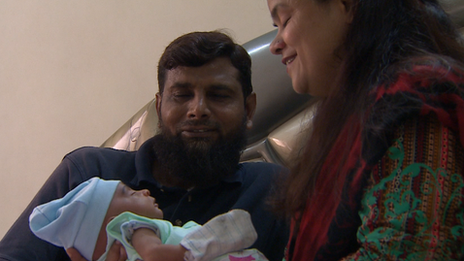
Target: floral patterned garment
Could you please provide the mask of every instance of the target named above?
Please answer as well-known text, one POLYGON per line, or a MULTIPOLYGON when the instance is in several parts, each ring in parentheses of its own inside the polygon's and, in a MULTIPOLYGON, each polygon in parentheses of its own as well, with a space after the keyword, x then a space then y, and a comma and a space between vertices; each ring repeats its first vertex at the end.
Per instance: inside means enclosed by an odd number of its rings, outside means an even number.
MULTIPOLYGON (((316 252, 314 260, 459 260, 464 258, 464 136, 464 73, 436 64, 415 64, 406 72, 398 73, 392 82, 379 87, 371 93, 372 101, 367 122, 358 135, 346 164, 347 178, 357 184, 359 190, 347 185, 327 233, 327 242, 316 252)), ((315 211, 308 205, 303 213, 298 234, 289 244, 289 253, 293 253, 291 261, 308 260, 313 247, 305 239, 315 225, 305 218, 315 211)), ((330 154, 327 162, 337 156, 335 152, 330 154)), ((350 129, 357 125, 347 124, 350 129)))
POLYGON ((389 148, 387 153, 374 168, 369 179, 367 188, 362 200, 362 209, 359 213, 362 223, 356 235, 361 248, 349 259, 360 260, 366 259, 373 260, 459 260, 464 254, 464 216, 463 200, 464 184, 463 179, 464 151, 453 131, 449 130, 433 116, 408 121, 397 129, 394 145, 389 148))

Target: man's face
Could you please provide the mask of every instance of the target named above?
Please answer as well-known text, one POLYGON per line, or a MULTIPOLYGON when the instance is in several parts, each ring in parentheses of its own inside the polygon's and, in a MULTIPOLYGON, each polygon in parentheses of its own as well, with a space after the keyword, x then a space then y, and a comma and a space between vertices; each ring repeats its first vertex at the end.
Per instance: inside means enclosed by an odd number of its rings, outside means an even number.
POLYGON ((251 119, 255 110, 256 102, 255 94, 251 94, 244 102, 241 84, 238 80, 238 70, 233 66, 228 58, 218 58, 200 67, 179 67, 167 72, 163 94, 157 94, 157 109, 163 134, 169 136, 178 136, 184 141, 185 145, 191 148, 209 146, 220 138, 229 136, 238 130, 245 118, 247 128, 252 128, 251 119))
POLYGON ((251 120, 256 106, 256 95, 252 94, 244 101, 241 85, 237 79, 238 72, 227 58, 219 58, 201 67, 179 67, 168 72, 163 95, 157 94, 157 108, 161 135, 156 136, 154 140, 154 148, 157 154, 158 161, 166 171, 165 175, 173 177, 187 183, 183 185, 203 187, 213 185, 226 176, 235 172, 238 166, 241 151, 246 143, 246 129, 252 127, 251 120))

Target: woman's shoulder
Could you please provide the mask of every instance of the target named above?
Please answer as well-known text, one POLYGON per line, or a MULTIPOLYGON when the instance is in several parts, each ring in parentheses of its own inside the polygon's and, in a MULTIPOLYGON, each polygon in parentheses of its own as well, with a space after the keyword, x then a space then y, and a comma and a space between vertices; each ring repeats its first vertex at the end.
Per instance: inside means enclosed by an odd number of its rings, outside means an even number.
POLYGON ((396 65, 388 80, 377 86, 371 91, 370 96, 371 105, 369 111, 374 117, 380 116, 377 114, 387 115, 396 119, 400 118, 409 117, 413 115, 425 115, 431 112, 439 112, 446 111, 449 113, 455 113, 464 103, 464 72, 463 68, 459 63, 435 57, 430 59, 423 58, 409 61, 401 65, 396 65))
POLYGON ((455 131, 459 130, 458 122, 463 121, 464 109, 464 72, 459 64, 444 60, 436 59, 423 59, 421 60, 411 61, 397 70, 396 77, 392 78, 392 81, 381 84, 375 89, 371 93, 370 99, 371 103, 368 111, 366 127, 368 133, 374 132, 379 133, 388 133, 406 121, 416 118, 426 116, 433 114, 447 127, 455 131))
POLYGON ((426 95, 429 97, 438 96, 445 94, 456 94, 463 98, 464 88, 464 65, 449 58, 436 56, 438 57, 420 57, 408 60, 389 69, 387 80, 382 83, 377 85, 372 92, 371 95, 375 96, 375 102, 388 96, 397 95, 412 95, 424 100, 428 98, 422 95, 426 95))

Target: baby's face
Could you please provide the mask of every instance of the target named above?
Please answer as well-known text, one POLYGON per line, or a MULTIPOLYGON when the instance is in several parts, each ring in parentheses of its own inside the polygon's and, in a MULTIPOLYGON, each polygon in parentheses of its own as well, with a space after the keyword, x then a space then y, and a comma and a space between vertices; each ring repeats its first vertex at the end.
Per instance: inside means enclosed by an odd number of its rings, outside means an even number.
POLYGON ((151 197, 149 190, 140 190, 136 191, 130 188, 126 185, 120 182, 116 190, 107 212, 107 217, 116 216, 125 211, 129 211, 138 215, 144 216, 150 218, 156 218, 160 219, 163 218, 163 212, 158 208, 158 204, 156 204, 155 198, 151 197))

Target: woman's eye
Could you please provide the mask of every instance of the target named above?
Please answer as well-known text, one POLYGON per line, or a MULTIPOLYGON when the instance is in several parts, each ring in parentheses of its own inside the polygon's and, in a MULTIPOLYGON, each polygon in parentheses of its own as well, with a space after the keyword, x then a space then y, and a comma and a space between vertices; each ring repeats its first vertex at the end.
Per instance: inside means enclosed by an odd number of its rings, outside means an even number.
POLYGON ((287 26, 288 23, 290 19, 290 17, 284 21, 283 26, 283 27, 287 26))

